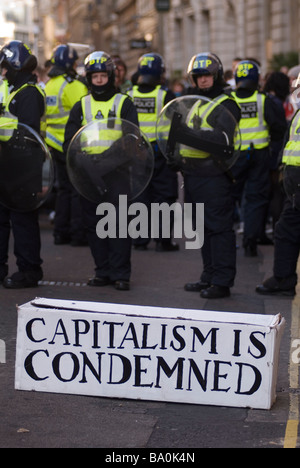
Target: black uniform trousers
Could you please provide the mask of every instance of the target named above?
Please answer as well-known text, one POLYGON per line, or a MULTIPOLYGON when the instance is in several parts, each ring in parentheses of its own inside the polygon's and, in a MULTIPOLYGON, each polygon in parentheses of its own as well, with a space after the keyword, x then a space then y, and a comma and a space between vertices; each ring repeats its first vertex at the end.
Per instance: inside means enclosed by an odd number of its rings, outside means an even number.
MULTIPOLYGON (((157 148, 157 144, 152 144, 155 156, 154 163, 154 169, 152 177, 148 185, 141 195, 133 201, 143 203, 148 208, 149 220, 148 218, 149 233, 147 239, 141 238, 134 239, 133 243, 137 246, 146 245, 151 241, 151 221, 150 217, 151 211, 151 204, 154 203, 158 204, 167 203, 169 206, 176 202, 178 195, 178 178, 176 172, 169 168, 166 158, 162 154, 157 148)), ((162 237, 162 233, 161 220, 159 226, 159 237, 154 240, 156 241, 160 241, 167 244, 171 242, 171 237, 166 239, 162 237)), ((171 219, 171 232, 174 224, 174 219, 171 219)))
POLYGON ((16 212, 8 209, 1 205, 0 206, 0 266, 7 264, 8 259, 9 241, 11 228, 14 239, 14 252, 18 269, 23 272, 28 271, 37 271, 41 269, 42 260, 40 256, 41 244, 39 222, 39 215, 38 210, 27 212, 16 212))
POLYGON ((62 152, 52 149, 51 151, 55 165, 57 189, 57 193, 55 210, 54 231, 54 237, 57 236, 75 241, 85 241, 85 232, 83 222, 83 218, 82 209, 80 201, 80 196, 71 183, 68 175, 65 156, 62 152))
POLYGON ((263 235, 264 231, 266 211, 269 201, 270 179, 270 155, 269 148, 256 150, 251 154, 246 151, 241 152, 237 161, 230 170, 236 181, 233 187, 233 197, 240 204, 244 195, 243 215, 244 227, 244 243, 246 244, 248 239, 255 241, 263 235))
POLYGON ((97 204, 93 203, 82 197, 80 197, 84 214, 84 221, 87 232, 88 241, 95 264, 96 265, 95 272, 96 277, 101 278, 108 278, 113 282, 118 280, 129 281, 131 273, 131 239, 128 235, 126 238, 118 238, 118 233, 119 229, 118 223, 119 215, 117 206, 115 206, 116 212, 116 229, 117 237, 112 239, 110 235, 104 239, 99 238, 96 231, 97 224, 103 216, 96 215, 97 204))
POLYGON ((297 264, 299 255, 300 241, 300 210, 293 207, 290 200, 286 200, 283 211, 282 212, 280 218, 275 227, 275 233, 274 238, 275 242, 274 253, 274 276, 278 278, 285 278, 290 280, 290 288, 294 287, 297 283, 297 264))
POLYGON ((204 244, 201 251, 203 262, 203 270, 200 280, 213 285, 228 287, 233 287, 236 271, 236 240, 233 228, 234 204, 232 198, 232 183, 228 176, 223 174, 211 177, 207 177, 196 175, 184 174, 185 198, 185 203, 204 203, 204 244))

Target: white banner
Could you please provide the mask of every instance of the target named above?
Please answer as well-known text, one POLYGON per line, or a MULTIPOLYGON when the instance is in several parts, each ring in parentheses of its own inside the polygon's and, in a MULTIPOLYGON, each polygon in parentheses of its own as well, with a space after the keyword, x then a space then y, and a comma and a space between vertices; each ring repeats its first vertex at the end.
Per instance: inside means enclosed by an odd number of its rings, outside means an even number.
POLYGON ((107 397, 152 400, 211 405, 270 409, 276 398, 276 384, 280 341, 285 322, 280 315, 272 316, 193 310, 172 309, 114 304, 37 299, 18 308, 18 329, 15 386, 19 390, 77 394, 107 397))

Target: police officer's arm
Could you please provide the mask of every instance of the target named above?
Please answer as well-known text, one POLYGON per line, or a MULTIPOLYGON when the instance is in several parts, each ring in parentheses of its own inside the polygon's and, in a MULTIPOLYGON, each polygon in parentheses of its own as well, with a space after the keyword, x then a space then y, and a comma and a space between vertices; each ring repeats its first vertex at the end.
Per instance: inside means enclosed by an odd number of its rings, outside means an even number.
POLYGON ((124 102, 122 107, 121 114, 121 118, 130 122, 137 126, 139 126, 138 115, 135 107, 131 99, 128 97, 124 102))
POLYGON ((231 144, 232 146, 236 128, 241 116, 240 108, 233 100, 229 99, 222 102, 222 104, 217 107, 208 118, 208 122, 213 128, 212 132, 207 132, 203 131, 203 138, 206 139, 214 140, 217 142, 227 145, 231 144))
POLYGON ((63 149, 64 153, 67 153, 68 148, 71 141, 73 137, 82 126, 83 115, 81 103, 79 100, 73 107, 70 112, 68 121, 67 122, 65 129, 65 139, 63 145, 63 149))
POLYGON ((40 120, 44 113, 44 101, 43 97, 39 91, 35 87, 31 86, 25 88, 18 93, 17 98, 13 100, 11 104, 9 109, 12 114, 16 115, 19 122, 27 125, 32 128, 39 133, 40 131, 40 120))

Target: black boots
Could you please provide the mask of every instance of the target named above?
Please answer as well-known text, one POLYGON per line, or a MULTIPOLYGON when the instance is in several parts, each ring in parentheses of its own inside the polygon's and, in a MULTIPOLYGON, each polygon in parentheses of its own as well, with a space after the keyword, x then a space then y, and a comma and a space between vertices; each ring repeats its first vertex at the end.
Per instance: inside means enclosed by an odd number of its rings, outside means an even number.
POLYGON ((295 287, 297 283, 296 275, 288 278, 282 278, 272 277, 263 282, 263 284, 256 287, 256 292, 263 295, 287 296, 291 297, 295 295, 296 293, 295 287))

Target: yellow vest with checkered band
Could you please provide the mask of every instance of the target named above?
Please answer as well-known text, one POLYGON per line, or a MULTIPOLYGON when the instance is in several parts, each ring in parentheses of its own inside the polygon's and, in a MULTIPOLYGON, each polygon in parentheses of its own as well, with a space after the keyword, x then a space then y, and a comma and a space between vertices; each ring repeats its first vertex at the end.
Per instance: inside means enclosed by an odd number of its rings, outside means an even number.
POLYGON ((282 162, 287 165, 296 166, 300 166, 300 112, 298 111, 295 115, 292 121, 290 128, 289 135, 289 139, 284 149, 283 153, 282 162))
MULTIPOLYGON (((141 93, 138 86, 134 86, 132 90, 127 93, 132 98, 137 110, 140 130, 147 136, 150 142, 155 142, 157 138, 156 135, 157 128, 156 128, 158 116, 163 108, 167 92, 160 84, 151 92, 147 93, 141 93)), ((158 129, 160 134, 162 134, 162 128, 158 129)), ((168 132, 168 128, 166 128, 166 135, 168 132)))
POLYGON ((53 148, 63 153, 63 148, 65 129, 69 116, 71 110, 75 103, 79 101, 82 97, 88 93, 88 89, 83 83, 76 79, 72 79, 66 75, 58 75, 60 76, 50 78, 45 87, 46 99, 47 106, 46 109, 46 143, 53 148))
MULTIPOLYGON (((31 86, 36 88, 40 92, 45 100, 45 95, 42 89, 37 85, 29 83, 26 83, 18 89, 9 94, 6 101, 4 113, 0 118, 0 141, 8 142, 13 135, 15 129, 16 130, 18 126, 18 118, 9 111, 10 104, 15 97, 19 92, 27 87, 31 86)), ((41 119, 41 135, 43 128, 43 116, 41 119)))
POLYGON ((0 80, 0 103, 3 105, 5 105, 8 98, 9 92, 9 87, 8 82, 5 78, 4 80, 0 80))
POLYGON ((269 128, 264 116, 264 112, 266 95, 255 91, 252 96, 244 99, 238 97, 236 93, 232 93, 235 99, 241 108, 242 114, 239 124, 241 135, 241 151, 246 151, 252 143, 255 149, 262 149, 269 146, 270 140, 269 128))
MULTIPOLYGON (((195 119, 201 120, 201 130, 211 130, 212 126, 208 123, 208 119, 214 109, 228 99, 235 100, 228 95, 222 94, 211 101, 203 103, 200 97, 198 101, 194 104, 187 117, 186 122, 189 128, 195 128, 193 123, 195 119)), ((205 159, 209 157, 211 153, 206 152, 194 149, 185 145, 181 145, 180 149, 180 153, 183 158, 190 158, 205 159)))
POLYGON ((110 148, 113 143, 123 136, 122 130, 121 111, 124 102, 129 96, 117 93, 109 101, 97 101, 90 95, 85 96, 81 99, 81 103, 83 115, 82 125, 85 126, 93 122, 98 122, 105 121, 109 122, 108 119, 113 119, 112 128, 108 125, 102 129, 101 133, 95 138, 96 127, 87 127, 85 131, 82 132, 82 146, 85 150, 87 152, 91 154, 99 154, 110 148), (93 137, 91 139, 93 144, 87 144, 89 131, 93 137))

